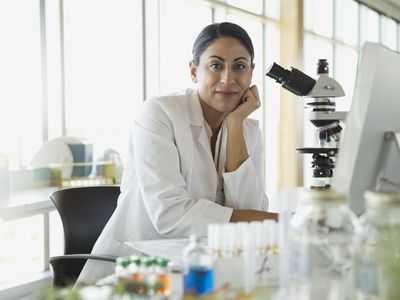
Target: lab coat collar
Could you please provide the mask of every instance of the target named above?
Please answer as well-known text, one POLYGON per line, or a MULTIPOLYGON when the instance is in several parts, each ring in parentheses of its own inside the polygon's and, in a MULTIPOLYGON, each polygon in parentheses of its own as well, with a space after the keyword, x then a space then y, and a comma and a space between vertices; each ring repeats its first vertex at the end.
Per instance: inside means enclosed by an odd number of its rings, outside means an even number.
POLYGON ((189 93, 189 113, 190 123, 191 125, 204 127, 204 120, 203 111, 201 106, 199 97, 197 89, 190 89, 188 93, 189 93))

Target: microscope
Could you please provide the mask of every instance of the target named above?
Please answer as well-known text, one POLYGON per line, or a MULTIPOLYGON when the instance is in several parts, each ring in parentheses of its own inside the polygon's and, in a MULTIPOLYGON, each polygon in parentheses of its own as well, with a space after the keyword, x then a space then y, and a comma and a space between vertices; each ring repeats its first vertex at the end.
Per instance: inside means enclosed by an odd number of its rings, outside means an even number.
POLYGON ((292 67, 288 70, 275 63, 268 69, 266 75, 274 79, 286 89, 298 96, 307 98, 305 105, 306 113, 306 117, 316 128, 319 143, 318 147, 299 148, 295 149, 300 153, 305 154, 312 154, 313 182, 311 188, 318 189, 325 189, 330 187, 330 180, 333 175, 333 170, 340 140, 340 136, 342 129, 340 125, 340 120, 345 120, 346 112, 335 111, 336 106, 334 98, 341 97, 345 95, 344 91, 340 84, 334 79, 328 76, 329 72, 328 63, 326 59, 319 59, 317 66, 317 81, 304 73, 292 67))

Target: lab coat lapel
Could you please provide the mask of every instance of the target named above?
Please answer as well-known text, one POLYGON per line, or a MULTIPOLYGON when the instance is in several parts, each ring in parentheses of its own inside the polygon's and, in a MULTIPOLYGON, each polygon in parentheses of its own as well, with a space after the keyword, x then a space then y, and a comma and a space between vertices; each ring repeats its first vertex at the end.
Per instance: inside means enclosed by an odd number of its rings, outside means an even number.
POLYGON ((198 95, 196 90, 195 96, 191 98, 190 106, 189 110, 191 123, 191 128, 193 136, 194 136, 203 148, 206 153, 208 153, 212 160, 211 150, 206 131, 204 121, 203 113, 198 95))
POLYGON ((213 159, 211 151, 210 145, 206 131, 204 120, 203 113, 198 95, 196 90, 195 96, 191 98, 189 111, 191 123, 191 128, 193 137, 196 138, 198 142, 203 149, 206 154, 207 158, 201 163, 206 163, 210 172, 210 176, 213 176, 213 181, 218 182, 218 175, 213 159))

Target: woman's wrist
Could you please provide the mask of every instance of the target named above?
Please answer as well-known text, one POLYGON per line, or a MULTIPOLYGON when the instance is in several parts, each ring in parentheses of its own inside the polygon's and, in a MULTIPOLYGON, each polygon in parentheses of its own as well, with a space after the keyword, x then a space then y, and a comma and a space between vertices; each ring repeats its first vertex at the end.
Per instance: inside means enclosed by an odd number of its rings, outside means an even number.
POLYGON ((242 126, 243 122, 246 119, 241 116, 237 116, 234 114, 231 113, 227 115, 227 123, 228 127, 231 126, 242 126))

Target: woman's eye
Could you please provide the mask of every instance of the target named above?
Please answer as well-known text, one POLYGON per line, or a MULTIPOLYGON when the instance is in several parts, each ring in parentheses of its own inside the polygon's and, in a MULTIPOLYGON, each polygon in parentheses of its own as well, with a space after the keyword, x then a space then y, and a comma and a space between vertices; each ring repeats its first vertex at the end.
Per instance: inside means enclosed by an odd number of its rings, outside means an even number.
POLYGON ((247 67, 243 64, 236 64, 235 66, 234 64, 234 69, 237 70, 241 70, 246 68, 247 67))
POLYGON ((223 68, 222 67, 220 64, 217 63, 211 64, 210 68, 211 67, 213 69, 219 70, 223 68))

